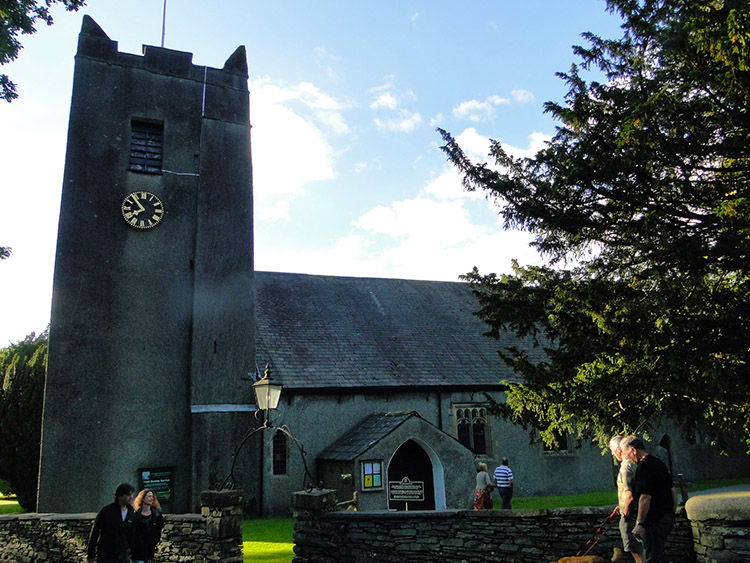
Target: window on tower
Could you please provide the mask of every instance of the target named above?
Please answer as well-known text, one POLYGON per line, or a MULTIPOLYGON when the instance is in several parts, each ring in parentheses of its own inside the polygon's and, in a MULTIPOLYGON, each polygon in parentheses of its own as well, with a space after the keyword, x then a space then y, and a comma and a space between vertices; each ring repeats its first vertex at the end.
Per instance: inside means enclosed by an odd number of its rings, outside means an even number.
POLYGON ((130 157, 129 170, 151 173, 161 173, 162 169, 163 134, 164 130, 163 123, 158 123, 134 120, 131 120, 131 129, 130 157))

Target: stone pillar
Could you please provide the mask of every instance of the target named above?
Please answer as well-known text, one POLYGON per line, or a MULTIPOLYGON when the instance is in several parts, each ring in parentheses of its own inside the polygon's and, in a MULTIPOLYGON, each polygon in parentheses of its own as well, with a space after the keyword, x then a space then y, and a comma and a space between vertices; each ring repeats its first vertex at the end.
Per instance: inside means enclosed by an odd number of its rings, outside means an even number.
POLYGON ((292 507, 295 519, 313 519, 320 513, 336 510, 336 504, 335 491, 328 489, 315 489, 311 491, 301 491, 292 493, 292 507))
POLYGON ((294 527, 295 556, 291 563, 312 563, 316 561, 338 561, 338 559, 333 559, 332 554, 338 550, 338 545, 334 537, 335 533, 326 529, 321 523, 320 518, 322 514, 336 510, 336 499, 334 490, 326 489, 315 489, 311 491, 301 491, 292 493, 292 507, 295 520, 294 527))
POLYGON ((204 491, 200 493, 201 513, 205 520, 206 532, 208 536, 217 540, 222 540, 236 538, 240 546, 242 545, 242 526, 244 495, 244 490, 223 490, 221 491, 204 491))
POLYGON ((750 561, 750 490, 697 495, 690 498, 686 503, 685 508, 692 527, 695 555, 697 563, 709 563, 717 561, 750 561))

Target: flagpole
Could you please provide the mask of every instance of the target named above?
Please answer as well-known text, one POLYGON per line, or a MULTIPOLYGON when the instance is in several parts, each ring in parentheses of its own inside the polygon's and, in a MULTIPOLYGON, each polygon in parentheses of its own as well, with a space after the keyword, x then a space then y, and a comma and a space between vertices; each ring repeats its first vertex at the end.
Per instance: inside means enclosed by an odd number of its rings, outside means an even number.
POLYGON ((164 47, 165 37, 166 15, 166 12, 167 0, 164 0, 163 5, 162 29, 161 40, 161 45, 162 49, 164 47))

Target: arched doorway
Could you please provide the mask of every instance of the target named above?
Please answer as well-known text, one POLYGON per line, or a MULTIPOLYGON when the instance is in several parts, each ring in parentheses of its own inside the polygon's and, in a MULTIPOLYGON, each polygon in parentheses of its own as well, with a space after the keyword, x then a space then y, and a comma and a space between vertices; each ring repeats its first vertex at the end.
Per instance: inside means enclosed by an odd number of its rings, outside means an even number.
POLYGON ((654 454, 666 465, 670 473, 674 476, 672 450, 672 439, 668 434, 664 434, 655 450, 654 454))
POLYGON ((389 499, 388 504, 389 509, 406 510, 408 504, 408 510, 435 510, 435 495, 432 463, 427 452, 414 440, 407 440, 394 454, 388 466, 389 499), (407 500, 398 500, 408 498, 410 488, 413 496, 407 500), (401 484, 397 487, 391 487, 392 483, 401 484), (420 499, 414 498, 418 496, 422 497, 420 499), (418 495, 421 488, 422 494, 418 495))

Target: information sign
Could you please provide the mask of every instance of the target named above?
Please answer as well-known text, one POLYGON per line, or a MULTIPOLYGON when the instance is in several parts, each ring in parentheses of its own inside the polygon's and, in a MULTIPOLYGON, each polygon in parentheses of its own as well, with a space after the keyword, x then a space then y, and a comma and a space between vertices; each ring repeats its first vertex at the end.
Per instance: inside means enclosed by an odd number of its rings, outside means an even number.
POLYGON ((389 481, 389 497, 390 501, 423 502, 425 499, 425 492, 424 481, 411 481, 408 477, 404 477, 401 481, 389 481))
POLYGON ((154 491, 161 506, 163 511, 167 511, 171 503, 171 499, 174 483, 174 467, 160 467, 158 468, 143 468, 138 470, 141 489, 150 489, 154 491))

